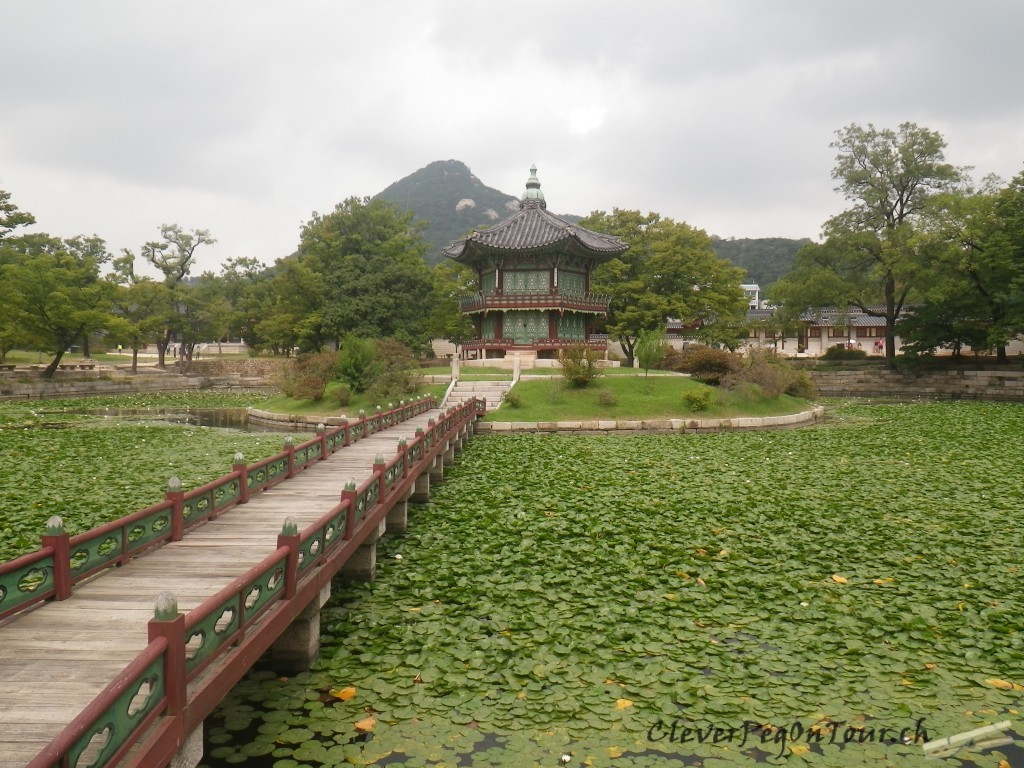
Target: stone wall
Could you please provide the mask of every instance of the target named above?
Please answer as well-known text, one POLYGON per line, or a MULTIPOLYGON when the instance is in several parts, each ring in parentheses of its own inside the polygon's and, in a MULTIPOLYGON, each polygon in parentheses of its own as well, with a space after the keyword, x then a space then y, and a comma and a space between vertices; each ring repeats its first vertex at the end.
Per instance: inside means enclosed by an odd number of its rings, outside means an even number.
POLYGON ((864 397, 901 399, 920 398, 946 400, 964 399, 1024 402, 1024 370, 935 371, 916 373, 906 373, 874 367, 859 370, 829 371, 810 370, 809 374, 823 397, 864 397))
POLYGON ((285 366, 291 363, 295 358, 245 358, 223 359, 214 358, 193 360, 189 365, 187 375, 191 376, 212 377, 235 375, 254 378, 258 377, 269 380, 273 380, 285 366))

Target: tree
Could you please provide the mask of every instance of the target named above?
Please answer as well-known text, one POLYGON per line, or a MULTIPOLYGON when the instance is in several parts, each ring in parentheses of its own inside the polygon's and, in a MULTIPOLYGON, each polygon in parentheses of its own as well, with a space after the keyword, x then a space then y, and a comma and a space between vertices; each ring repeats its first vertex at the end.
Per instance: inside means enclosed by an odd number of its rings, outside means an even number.
POLYGON ((444 339, 458 346, 475 337, 476 333, 472 320, 460 311, 459 297, 476 292, 477 286, 477 276, 469 267, 449 259, 431 269, 431 307, 427 325, 430 337, 444 339))
POLYGON ((976 350, 995 349, 999 363, 1007 363, 1006 346, 1020 330, 1012 311, 1011 287, 1017 272, 1012 260, 1012 242, 1006 235, 998 211, 1000 184, 998 179, 988 178, 980 190, 966 189, 934 195, 926 211, 921 227, 921 252, 924 257, 925 279, 921 301, 916 303, 911 315, 899 324, 900 333, 914 351, 930 351, 938 347, 952 347, 957 354, 964 343, 976 350))
MULTIPOLYGON (((158 355, 158 367, 165 368, 165 355, 174 333, 183 327, 184 318, 188 311, 188 291, 184 284, 194 263, 195 251, 201 246, 217 243, 208 230, 200 228, 187 233, 177 224, 169 225, 165 224, 160 226, 161 240, 148 242, 142 246, 141 251, 144 258, 164 275, 164 284, 172 294, 170 307, 162 327, 155 339, 158 355)), ((129 252, 125 256, 135 257, 129 252)))
POLYGON ((11 194, 3 190, 0 190, 0 240, 2 240, 18 227, 31 225, 35 223, 35 217, 30 213, 24 211, 20 211, 17 206, 10 201, 11 194))
POLYGON ((838 151, 832 177, 840 182, 837 188, 854 206, 827 221, 823 228, 825 243, 807 245, 798 252, 793 271, 776 284, 772 299, 795 310, 836 306, 840 308, 855 307, 868 315, 886 319, 886 356, 891 364, 895 354, 895 330, 909 296, 922 275, 917 226, 932 195, 951 189, 962 180, 965 171, 944 162, 945 141, 940 134, 905 122, 896 131, 851 125, 837 132, 837 138, 830 146, 838 151))
POLYGON ((611 338, 619 342, 625 352, 628 365, 632 366, 638 337, 645 330, 662 332, 669 318, 678 319, 688 326, 710 335, 713 327, 738 321, 745 309, 746 299, 739 286, 744 272, 717 257, 706 233, 655 213, 643 215, 638 211, 614 209, 612 214, 596 211, 580 222, 580 226, 618 236, 631 247, 624 254, 598 267, 593 273, 591 291, 612 296, 609 313, 605 326, 611 338))
POLYGON ((5 323, 19 327, 25 340, 54 356, 43 374, 43 378, 52 378, 64 354, 74 342, 89 333, 103 329, 111 323, 110 304, 111 284, 98 279, 98 253, 105 252, 104 242, 96 238, 74 238, 63 240, 45 235, 34 235, 16 238, 17 248, 9 241, 6 262, 0 268, 0 302, 4 306, 5 323))
POLYGON ((323 277, 305 260, 288 258, 278 260, 271 270, 271 277, 254 285, 243 307, 247 332, 244 338, 253 349, 291 355, 293 348, 303 352, 320 352, 326 345, 323 317, 324 305, 323 277))
POLYGON ((635 356, 640 365, 645 371, 645 378, 649 373, 649 369, 656 366, 663 358, 670 346, 665 342, 663 332, 659 330, 646 330, 640 332, 635 348, 635 356))
POLYGON ((352 197, 337 205, 332 213, 324 215, 314 212, 312 219, 301 230, 299 256, 322 276, 324 289, 323 325, 326 333, 336 341, 349 334, 370 338, 394 338, 418 349, 427 339, 427 319, 430 313, 431 279, 424 258, 426 247, 411 213, 402 213, 393 202, 352 197))

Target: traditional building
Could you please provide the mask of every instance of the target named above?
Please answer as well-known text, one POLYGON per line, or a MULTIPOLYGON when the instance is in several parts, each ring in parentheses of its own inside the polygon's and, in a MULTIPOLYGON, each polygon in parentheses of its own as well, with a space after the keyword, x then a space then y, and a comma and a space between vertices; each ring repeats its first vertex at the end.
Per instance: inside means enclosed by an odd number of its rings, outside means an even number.
POLYGON ((607 348, 607 337, 594 337, 594 322, 608 313, 610 297, 590 293, 591 272, 596 266, 623 253, 629 247, 617 238, 581 228, 547 211, 547 205, 533 166, 517 213, 490 228, 478 231, 444 249, 444 255, 472 268, 478 279, 476 294, 460 298, 461 311, 472 318, 478 337, 462 346, 468 357, 491 359, 517 353, 523 361, 557 357, 559 350, 580 342, 601 352, 607 348))

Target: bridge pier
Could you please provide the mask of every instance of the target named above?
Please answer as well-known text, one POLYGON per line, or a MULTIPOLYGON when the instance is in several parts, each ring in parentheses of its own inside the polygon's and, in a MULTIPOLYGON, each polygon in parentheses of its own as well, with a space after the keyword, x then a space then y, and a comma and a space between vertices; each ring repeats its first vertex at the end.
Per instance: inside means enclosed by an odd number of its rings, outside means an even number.
POLYGON ((311 601, 293 621, 271 647, 271 663, 275 670, 284 673, 293 674, 308 670, 319 654, 320 642, 320 610, 330 597, 331 591, 330 584, 325 584, 317 598, 311 601))
POLYGON ((429 471, 430 482, 440 484, 444 480, 443 463, 443 456, 440 454, 435 457, 429 471))
POLYGON ((429 471, 425 471, 418 476, 415 481, 412 494, 409 500, 415 503, 426 503, 429 501, 430 485, 430 475, 429 471))
POLYGON ((403 499, 395 503, 395 504, 387 514, 385 522, 387 531, 397 535, 403 535, 407 532, 408 522, 408 502, 412 495, 411 487, 403 499))
POLYGON ((375 531, 371 532, 363 543, 344 564, 338 574, 346 581, 371 581, 375 579, 376 571, 376 548, 377 542, 384 534, 387 528, 386 520, 382 520, 375 531))

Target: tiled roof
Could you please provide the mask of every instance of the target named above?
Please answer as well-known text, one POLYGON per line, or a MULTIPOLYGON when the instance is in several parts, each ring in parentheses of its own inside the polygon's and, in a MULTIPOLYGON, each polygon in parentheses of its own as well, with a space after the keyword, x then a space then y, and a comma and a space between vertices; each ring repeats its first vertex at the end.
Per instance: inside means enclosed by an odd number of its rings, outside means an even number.
POLYGON ((527 203, 519 212, 491 228, 474 232, 467 238, 454 242, 443 251, 444 256, 458 260, 463 260, 475 254, 492 253, 528 253, 532 251, 546 250, 559 245, 566 247, 574 242, 578 249, 596 258, 609 259, 627 250, 628 246, 617 237, 601 234, 575 225, 549 212, 541 206, 527 203))

